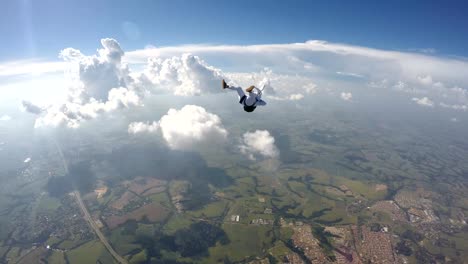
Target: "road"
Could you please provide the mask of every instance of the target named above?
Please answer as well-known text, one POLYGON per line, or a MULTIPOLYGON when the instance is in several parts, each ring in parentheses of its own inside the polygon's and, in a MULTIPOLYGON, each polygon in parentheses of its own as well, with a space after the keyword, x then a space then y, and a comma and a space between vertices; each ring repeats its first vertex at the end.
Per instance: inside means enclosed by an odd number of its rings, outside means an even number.
POLYGON ((79 206, 86 220, 91 227, 99 238, 102 243, 113 257, 116 260, 120 263, 127 263, 127 261, 118 254, 112 247, 93 219, 92 218, 87 209, 81 198, 81 195, 79 191, 75 190, 74 195, 79 206))
MULTIPOLYGON (((80 208, 85 219, 96 234, 102 243, 117 262, 123 264, 127 264, 127 261, 116 252, 112 247, 91 216, 81 197, 80 191, 76 190, 74 192, 74 196, 80 208)), ((56 141, 55 143, 58 151, 62 161, 62 163, 67 175, 69 173, 68 166, 62 151, 60 147, 56 141)))

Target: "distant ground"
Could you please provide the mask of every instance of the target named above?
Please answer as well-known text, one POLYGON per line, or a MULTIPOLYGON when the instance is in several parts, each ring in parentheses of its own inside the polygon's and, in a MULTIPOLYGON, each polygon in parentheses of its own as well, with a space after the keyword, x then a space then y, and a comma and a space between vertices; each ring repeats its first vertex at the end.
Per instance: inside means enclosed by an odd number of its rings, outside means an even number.
MULTIPOLYGON (((1 170, 0 215, 0 263, 31 263, 36 260, 45 263, 113 263, 114 259, 100 242, 81 214, 74 198, 68 193, 79 187, 84 201, 94 220, 118 254, 130 263, 229 263, 463 263, 468 257, 467 198, 468 152, 466 138, 454 138, 421 124, 419 132, 399 121, 379 120, 366 116, 316 110, 314 118, 305 114, 293 117, 294 128, 277 126, 285 117, 279 113, 277 120, 263 120, 258 124, 271 130, 281 151, 277 161, 250 162, 237 153, 219 151, 198 153, 170 151, 154 142, 136 142, 111 133, 97 145, 79 140, 64 140, 69 136, 56 135, 68 162, 75 165, 79 184, 63 171, 55 146, 49 136, 37 135, 33 145, 42 147, 28 150, 27 143, 12 148, 12 159, 27 150, 32 158, 29 163, 13 163, 1 170)), ((242 128, 237 124, 232 124, 231 132, 242 128)))

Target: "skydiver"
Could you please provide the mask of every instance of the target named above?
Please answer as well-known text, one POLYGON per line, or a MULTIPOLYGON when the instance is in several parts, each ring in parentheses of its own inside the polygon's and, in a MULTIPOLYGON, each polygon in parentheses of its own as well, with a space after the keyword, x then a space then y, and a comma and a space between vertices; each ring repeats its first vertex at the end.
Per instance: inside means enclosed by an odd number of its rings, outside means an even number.
POLYGON ((224 79, 222 81, 222 88, 224 89, 228 89, 237 91, 239 98, 239 103, 243 105, 243 107, 244 111, 249 112, 253 112, 256 108, 258 106, 265 106, 266 102, 261 99, 262 92, 265 87, 265 85, 264 84, 261 90, 253 85, 244 90, 249 93, 248 94, 248 95, 245 94, 241 87, 236 87, 227 85, 224 79))

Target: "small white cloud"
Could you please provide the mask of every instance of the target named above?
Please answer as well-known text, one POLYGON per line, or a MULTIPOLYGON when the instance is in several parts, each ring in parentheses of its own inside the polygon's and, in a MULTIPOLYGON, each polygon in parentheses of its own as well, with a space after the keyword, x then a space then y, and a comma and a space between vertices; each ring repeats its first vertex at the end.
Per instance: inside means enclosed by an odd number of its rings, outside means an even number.
POLYGON ((352 93, 348 92, 342 92, 340 95, 341 99, 345 100, 346 101, 350 101, 352 98, 352 93))
POLYGON ((433 54, 436 53, 436 49, 432 48, 424 48, 416 50, 423 53, 433 54))
POLYGON ((163 138, 171 149, 184 150, 191 149, 204 144, 218 144, 226 139, 228 133, 223 126, 220 118, 216 115, 208 112, 202 107, 194 105, 185 105, 181 110, 170 109, 167 114, 162 117, 158 122, 154 122, 150 124, 141 123, 134 123, 130 124, 128 129, 129 133, 150 132, 160 131, 163 138))
POLYGON ((372 88, 384 89, 388 88, 389 84, 389 81, 387 79, 383 79, 379 81, 372 81, 367 85, 372 88))
POLYGON ((304 98, 304 95, 299 93, 297 94, 292 94, 289 96, 289 100, 300 100, 304 98))
POLYGON ((0 117, 0 121, 8 121, 12 119, 11 116, 7 115, 3 115, 0 117))
POLYGON ((261 156, 269 158, 274 158, 279 155, 279 151, 275 145, 275 141, 274 137, 270 135, 269 131, 265 130, 257 130, 253 132, 247 132, 243 134, 242 141, 240 148, 241 153, 245 154, 248 158, 252 160, 256 160, 258 156, 261 156))
POLYGON ((145 122, 147 123, 141 122, 134 122, 128 125, 128 133, 132 134, 145 133, 154 133, 158 131, 159 127, 159 126, 158 122, 151 122, 153 123, 145 122))
POLYGON ((364 78, 364 76, 356 73, 349 72, 345 72, 337 71, 336 74, 344 76, 347 76, 357 78, 364 78))
POLYGON ((405 82, 399 81, 394 85, 393 84, 393 88, 397 89, 395 90, 405 91, 407 87, 407 84, 405 82))
POLYGON ((25 159, 24 162, 25 163, 29 163, 31 160, 31 158, 29 157, 25 159))
POLYGON ((303 84, 303 89, 304 89, 306 93, 311 95, 316 93, 317 91, 317 85, 313 83, 308 83, 304 85, 303 84))
POLYGON ((454 117, 449 120, 452 122, 458 122, 458 119, 454 117))
POLYGON ((424 85, 432 85, 433 83, 432 77, 429 75, 425 75, 427 76, 419 76, 417 77, 420 83, 424 85))
POLYGON ((419 98, 414 97, 413 99, 412 97, 412 101, 416 102, 419 105, 427 107, 433 107, 434 105, 433 101, 432 101, 428 98, 427 97, 419 98))

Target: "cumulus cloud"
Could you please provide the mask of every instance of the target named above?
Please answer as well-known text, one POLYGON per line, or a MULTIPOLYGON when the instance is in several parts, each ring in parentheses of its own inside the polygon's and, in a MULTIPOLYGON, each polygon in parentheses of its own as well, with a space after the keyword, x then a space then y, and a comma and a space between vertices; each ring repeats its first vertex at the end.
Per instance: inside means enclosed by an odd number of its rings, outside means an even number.
POLYGON ((154 132, 159 131, 166 142, 171 149, 184 150, 191 149, 204 144, 216 144, 225 140, 228 134, 226 130, 223 126, 220 118, 216 115, 208 112, 202 107, 194 105, 187 105, 179 110, 175 109, 170 109, 158 122, 148 123, 134 123, 130 124, 128 129, 129 133, 154 132))
POLYGON ((71 48, 67 48, 61 51, 60 56, 67 64, 66 76, 69 81, 68 94, 68 98, 65 102, 42 109, 29 102, 23 102, 23 107, 32 113, 41 114, 36 120, 35 127, 50 126, 59 126, 63 125, 74 128, 78 127, 82 121, 95 118, 102 113, 109 112, 124 108, 141 104, 143 93, 136 85, 127 66, 122 63, 122 57, 124 53, 118 42, 113 39, 101 39, 102 48, 98 50, 97 55, 85 56, 79 50, 71 48))
POLYGON ((346 101, 350 101, 352 98, 352 93, 348 92, 342 92, 340 95, 341 99, 346 101))
POLYGON ((129 124, 128 129, 128 133, 130 134, 149 133, 154 133, 158 131, 159 127, 159 123, 157 122, 151 122, 153 123, 145 122, 147 123, 141 122, 133 122, 129 124))
POLYGON ((128 70, 127 66, 121 63, 122 57, 124 53, 117 41, 113 39, 106 38, 101 40, 101 44, 103 48, 98 50, 98 55, 86 56, 82 54, 79 50, 72 48, 66 48, 60 52, 60 57, 69 63, 68 73, 72 76, 70 76, 75 82, 73 87, 76 91, 71 96, 81 95, 85 101, 91 98, 100 101, 105 101, 110 90, 117 87, 127 87, 132 81, 128 74, 128 70))
POLYGON ((82 121, 92 119, 105 112, 111 112, 119 109, 128 108, 128 107, 141 104, 141 98, 133 91, 122 87, 111 89, 108 94, 108 100, 104 102, 92 98, 84 104, 73 102, 67 102, 63 104, 51 106, 44 110, 44 114, 37 118, 35 123, 35 127, 45 127, 47 126, 56 127, 64 125, 71 128, 75 128, 79 127, 82 121))
POLYGON ((246 132, 243 136, 241 140, 241 144, 240 149, 241 153, 245 154, 249 159, 254 160, 260 157, 269 158, 274 158, 279 155, 279 151, 275 144, 275 140, 273 136, 270 135, 269 131, 265 130, 257 130, 253 132, 246 132))
POLYGON ((225 77, 222 72, 218 69, 208 65, 199 57, 186 53, 179 57, 174 57, 163 60, 159 58, 150 58, 148 61, 147 67, 140 78, 143 78, 151 83, 155 89, 168 91, 176 95, 187 96, 199 95, 207 93, 217 93, 221 91, 220 86, 220 82, 225 77))
POLYGON ((414 97, 413 99, 412 97, 412 102, 413 100, 416 104, 427 107, 432 107, 434 106, 434 102, 429 99, 428 97, 418 98, 414 97))
POLYGON ((70 82, 67 101, 61 104, 48 107, 42 111, 33 108, 33 104, 28 102, 24 103, 30 112, 38 113, 43 112, 36 122, 36 127, 65 125, 69 127, 78 127, 83 120, 95 118, 100 114, 141 104, 143 97, 150 93, 168 93, 183 96, 193 96, 208 93, 216 93, 221 92, 220 85, 221 79, 226 78, 220 70, 209 65, 197 56, 186 54, 165 59, 157 58, 149 58, 146 68, 141 72, 132 72, 127 64, 123 62, 124 52, 119 43, 113 39, 101 39, 102 48, 98 50, 96 55, 86 56, 76 49, 72 48, 67 48, 61 51, 60 56, 67 64, 65 73, 70 82))
POLYGON ((45 110, 43 108, 28 101, 23 100, 22 103, 22 109, 27 112, 34 114, 39 114, 45 110))
POLYGON ((8 121, 12 119, 11 116, 7 115, 3 115, 1 116, 0 117, 0 121, 8 121))

